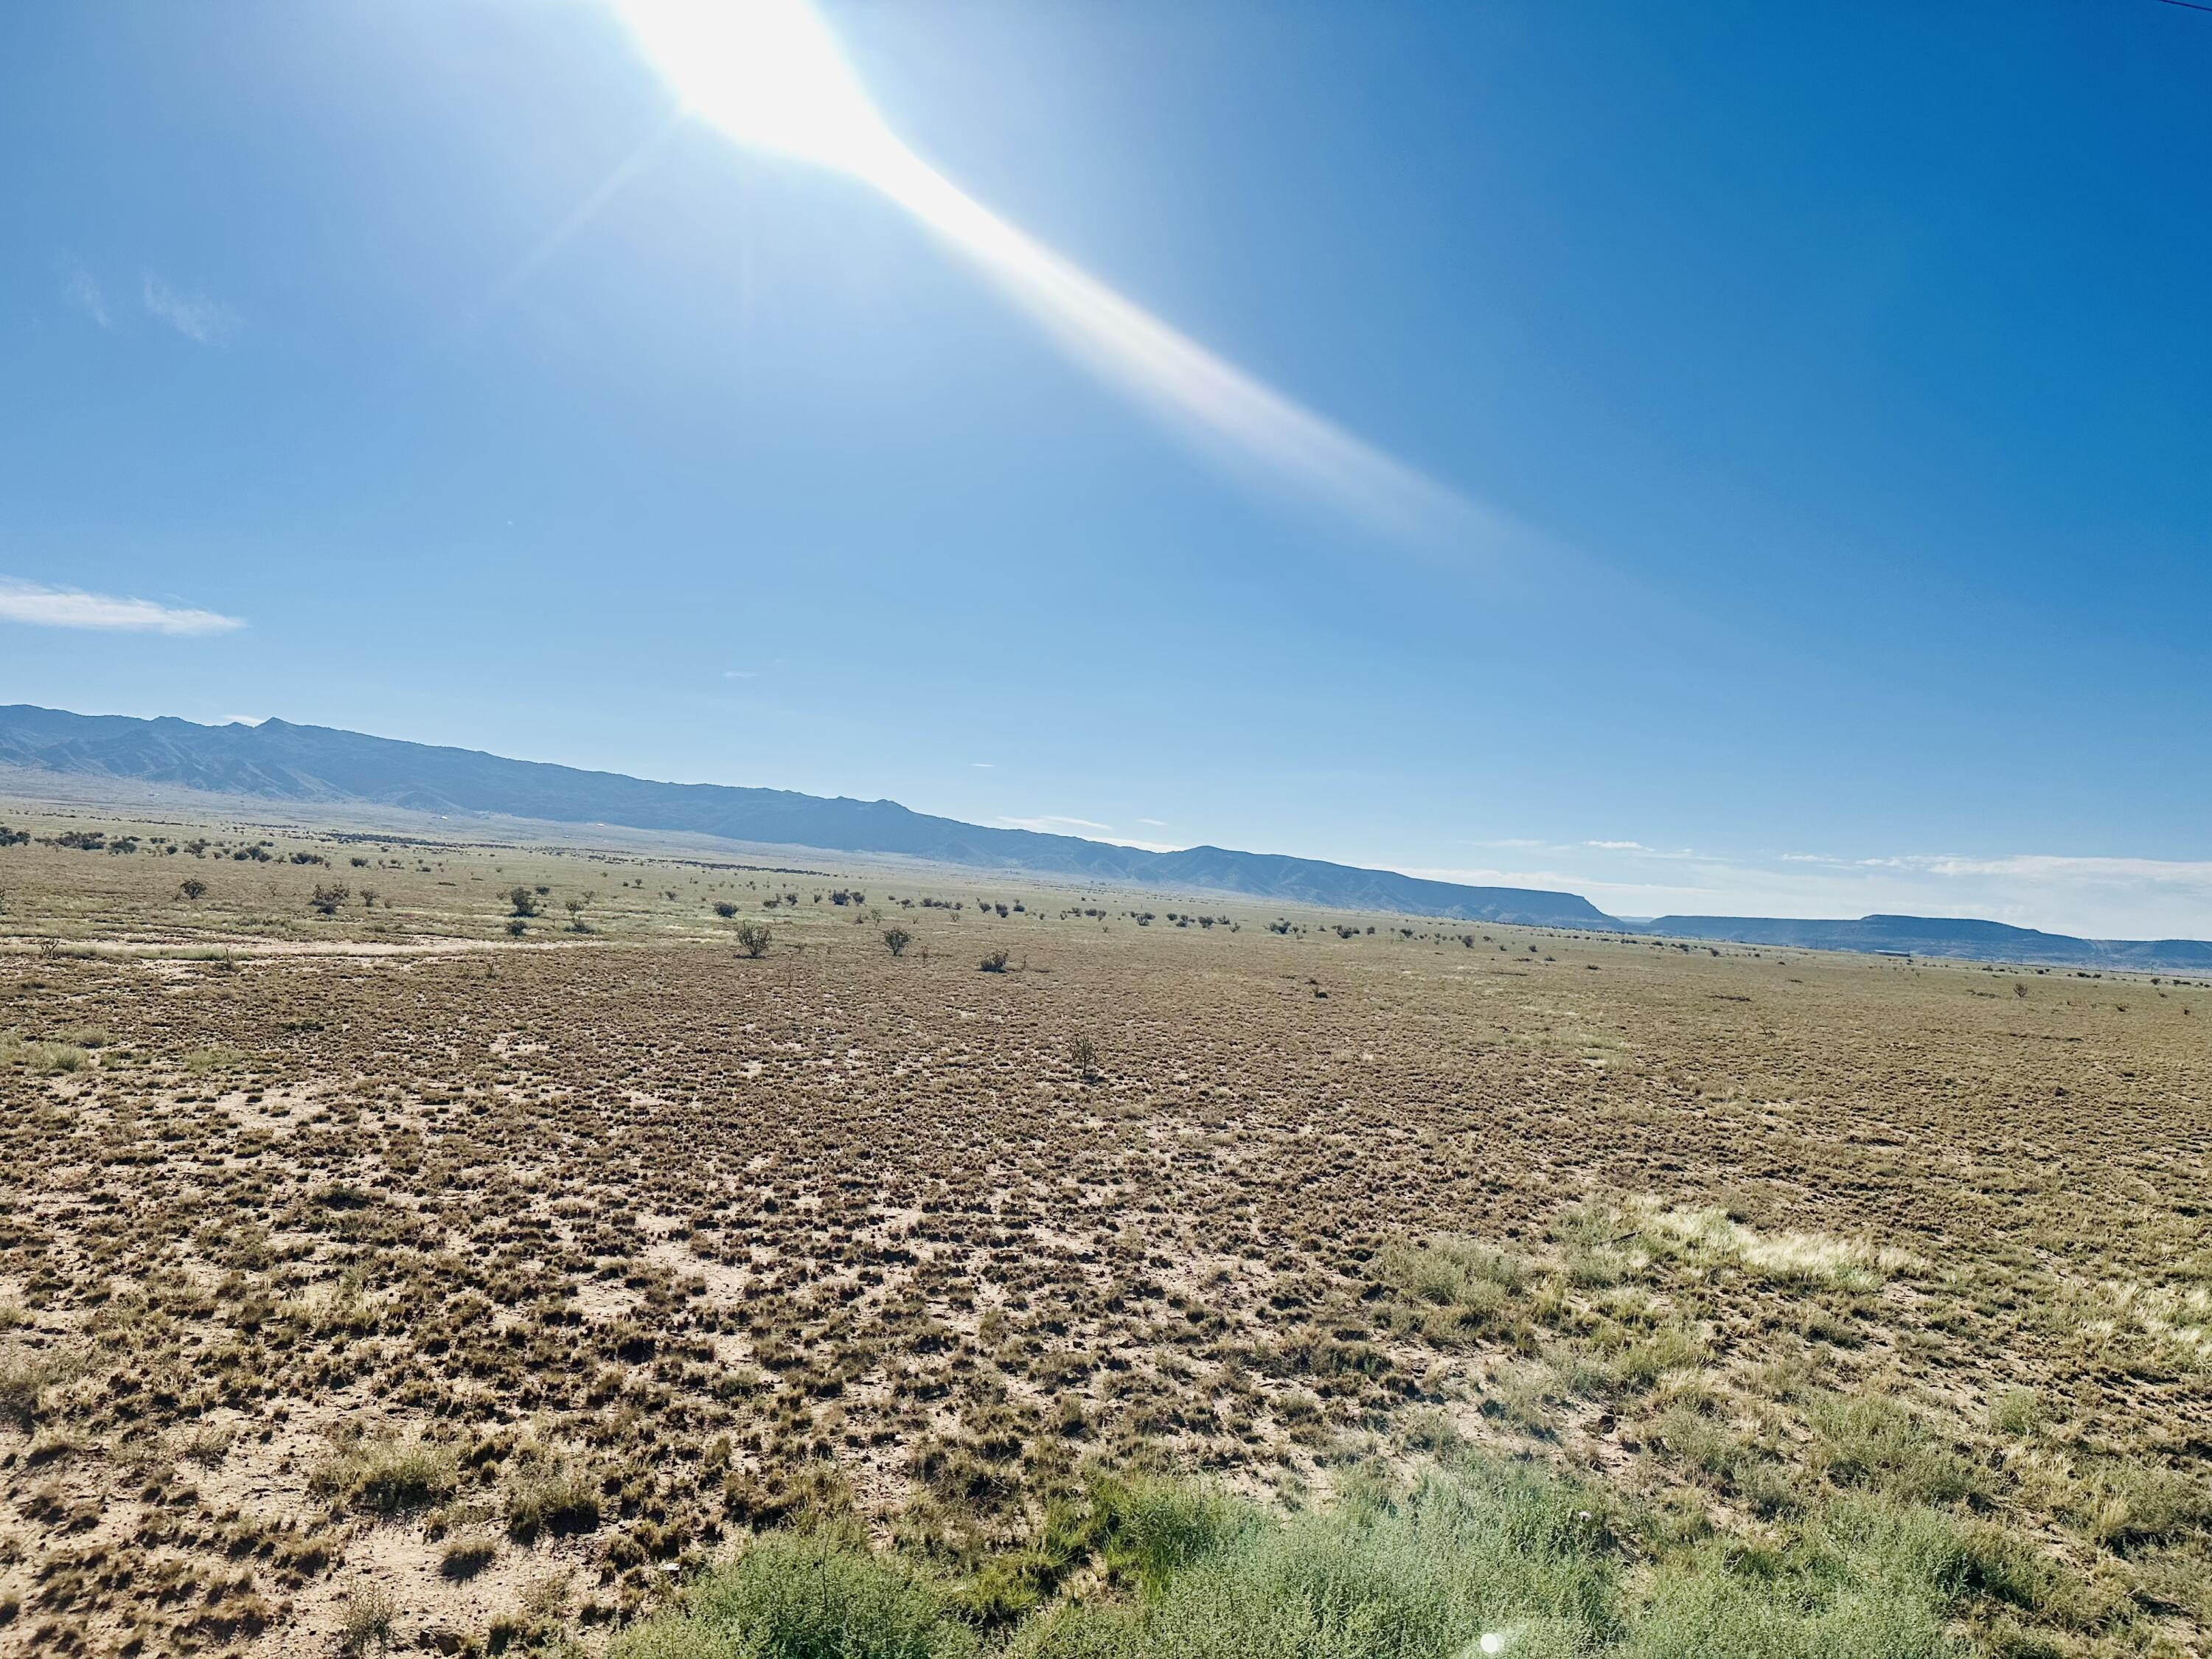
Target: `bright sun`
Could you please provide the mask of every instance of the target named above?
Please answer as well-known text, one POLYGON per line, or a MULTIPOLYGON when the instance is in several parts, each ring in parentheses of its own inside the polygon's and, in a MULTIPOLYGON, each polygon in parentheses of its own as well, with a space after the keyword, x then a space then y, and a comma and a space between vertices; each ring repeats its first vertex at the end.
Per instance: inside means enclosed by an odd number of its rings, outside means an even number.
POLYGON ((615 0, 643 50, 692 112, 739 143, 848 173, 881 191, 968 256, 1100 373, 1135 393, 1232 461, 1250 462, 1330 499, 1390 533, 1419 540, 1504 541, 1511 526, 1243 373, 992 213, 910 151, 888 128, 807 0, 615 0))
POLYGON ((874 179, 903 153, 841 55, 836 43, 804 0, 621 0, 621 10, 645 50, 690 109, 740 142, 874 179))

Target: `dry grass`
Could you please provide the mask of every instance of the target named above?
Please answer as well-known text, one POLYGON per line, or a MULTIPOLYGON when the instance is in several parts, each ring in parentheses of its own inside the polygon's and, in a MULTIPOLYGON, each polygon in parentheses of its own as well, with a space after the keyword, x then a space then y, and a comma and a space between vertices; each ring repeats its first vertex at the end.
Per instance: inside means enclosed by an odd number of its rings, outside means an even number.
MULTIPOLYGON (((128 855, 32 844, 0 851, 0 1652, 599 1649, 752 1531, 805 1521, 898 1552, 890 1573, 989 1645, 1054 1601, 1158 1596, 1197 1618, 1243 1581, 1115 1575, 1121 1532, 1054 1528, 1109 1472, 1200 1477, 1273 1515, 1417 1514, 1416 1470, 1486 1456, 1571 1477, 1605 1528, 1592 1557, 1613 1607, 1589 1637, 1641 1651, 1764 1651, 1726 1634, 1790 1599, 1808 1653, 1881 1602, 1875 1562, 1921 1561, 1913 1637, 1996 1653, 2206 1654, 2212 1616, 2207 1455, 2212 995, 2197 987, 2031 974, 2024 1000, 1980 969, 1305 915, 906 868, 780 869, 610 848, 430 845, 244 825, 100 823, 148 835, 128 855), (773 945, 744 957, 735 924, 766 915, 773 945), (329 919, 309 904, 335 878, 356 896, 329 919)), ((1239 1543, 1238 1572, 1293 1574, 1316 1533, 1239 1543)))

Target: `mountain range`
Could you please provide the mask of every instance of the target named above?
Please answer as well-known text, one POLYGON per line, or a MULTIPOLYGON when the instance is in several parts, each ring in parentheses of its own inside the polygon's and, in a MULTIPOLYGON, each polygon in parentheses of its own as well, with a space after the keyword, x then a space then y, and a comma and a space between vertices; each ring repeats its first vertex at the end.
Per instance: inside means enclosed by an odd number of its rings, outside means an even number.
MULTIPOLYGON (((755 844, 908 856, 942 863, 1434 918, 1607 931, 1631 931, 1577 894, 1539 890, 1467 885, 1301 858, 1202 847, 1162 852, 1025 830, 987 827, 914 811, 893 801, 820 797, 778 789, 663 782, 283 721, 207 726, 170 717, 92 716, 20 705, 0 707, 0 765, 290 802, 370 804, 449 816, 493 816, 697 834, 755 844)), ((2095 941, 1978 921, 1872 915, 1856 921, 1670 915, 1633 926, 1636 933, 1828 950, 1884 951, 2091 968, 2212 970, 2212 945, 2191 940, 2095 941)))

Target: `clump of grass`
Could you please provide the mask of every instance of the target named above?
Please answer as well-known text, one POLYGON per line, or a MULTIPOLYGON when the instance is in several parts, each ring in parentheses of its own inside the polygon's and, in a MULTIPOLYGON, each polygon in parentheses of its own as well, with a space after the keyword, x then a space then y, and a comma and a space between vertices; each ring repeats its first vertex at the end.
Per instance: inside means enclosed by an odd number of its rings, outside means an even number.
POLYGON ((93 1055, 85 1046, 66 1042, 26 1039, 18 1032, 0 1033, 0 1066, 20 1066, 37 1076, 54 1076, 78 1073, 93 1064, 93 1055))
POLYGON ((2104 1316, 2092 1325, 2112 1329, 2125 1325, 2156 1340, 2166 1359, 2179 1371, 2212 1376, 2212 1284, 2147 1285, 2127 1280, 2099 1285, 2095 1297, 2104 1316))
POLYGON ((1878 1290, 1888 1275, 1918 1265, 1906 1251, 1878 1249, 1864 1242, 1805 1231, 1760 1233, 1739 1222, 1719 1206, 1662 1208, 1655 1200, 1638 1200, 1625 1212, 1627 1226, 1640 1226, 1642 1237, 1658 1253, 1685 1255, 1695 1260, 1729 1263, 1746 1272, 1781 1285, 1828 1287, 1863 1292, 1878 1290))
POLYGON ((439 1571, 442 1577, 453 1581, 465 1581, 476 1576, 490 1565, 496 1553, 496 1545, 493 1540, 480 1534, 472 1534, 450 1540, 440 1556, 439 1571))
POLYGON ((2162 1466, 2116 1458, 2093 1465, 2082 1480, 2074 1510, 2092 1538, 2117 1550, 2163 1540, 2212 1520, 2212 1492, 2202 1480, 2162 1466))
POLYGON ((1627 1344, 1612 1360, 1607 1375, 1615 1386, 1632 1392, 1652 1389, 1666 1374, 1701 1365, 1710 1361, 1709 1349, 1695 1333, 1678 1324, 1664 1325, 1627 1344))
POLYGON ((2048 1419, 2048 1410, 2040 1393, 2033 1388, 2015 1387, 2006 1389, 1991 1402, 1989 1410, 1989 1424, 1994 1432, 2010 1438, 2024 1438, 2042 1429, 2048 1419))
POLYGON ((201 1423, 195 1425, 179 1437, 176 1451, 180 1457, 209 1468, 217 1468, 224 1462, 237 1437, 237 1429, 227 1425, 201 1423))
POLYGON ((0 1353, 0 1419, 27 1431, 40 1418, 46 1389, 61 1378, 58 1364, 51 1355, 13 1349, 0 1353))
POLYGON ((455 1457, 452 1448, 416 1437, 362 1437, 342 1444, 331 1458, 312 1475, 309 1489, 341 1507, 380 1515, 394 1515, 427 1507, 451 1498, 459 1484, 455 1457))
POLYGON ((592 1530, 601 1520, 601 1498, 597 1485, 582 1473, 565 1464, 551 1460, 526 1462, 509 1486, 506 1522, 509 1535, 526 1545, 545 1534, 562 1536, 592 1530))
POLYGON ((1531 1272, 1519 1258, 1468 1240, 1446 1237, 1416 1246, 1398 1241, 1384 1248, 1373 1266, 1376 1277, 1396 1290, 1425 1336, 1443 1344, 1512 1322, 1509 1304, 1528 1285, 1531 1272))
POLYGON ((1944 1504, 1983 1495, 1989 1486, 1985 1472, 1948 1443, 1901 1401, 1879 1395, 1817 1395, 1808 1401, 1807 1415, 1822 1438, 1814 1459, 1838 1485, 1871 1486, 1899 1498, 1925 1504, 1944 1504))
POLYGON ((1154 1590, 1180 1571, 1234 1542, 1258 1524, 1258 1512, 1221 1492, 1192 1484, 1157 1480, 1103 1481, 1094 1491, 1091 1528, 1109 1578, 1154 1590))

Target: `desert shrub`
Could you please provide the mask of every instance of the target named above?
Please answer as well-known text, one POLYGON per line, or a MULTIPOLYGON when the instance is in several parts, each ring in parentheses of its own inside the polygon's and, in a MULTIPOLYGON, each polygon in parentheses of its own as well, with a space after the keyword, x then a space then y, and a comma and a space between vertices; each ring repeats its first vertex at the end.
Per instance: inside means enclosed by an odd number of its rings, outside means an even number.
POLYGON ((994 951, 985 955, 979 963, 980 970, 988 973, 1005 973, 1009 962, 1009 952, 1003 949, 994 951))
POLYGON ((712 907, 714 914, 721 919, 728 920, 736 916, 738 912, 738 906, 733 901, 716 901, 712 907))
POLYGON ((773 940, 773 930, 768 924, 754 921, 739 922, 733 933, 740 953, 750 958, 760 958, 769 948, 773 940))
POLYGON ((1178 1572, 1224 1548, 1260 1523, 1256 1510, 1205 1486, 1159 1480, 1103 1480, 1093 1492, 1091 1529, 1109 1577, 1156 1591, 1178 1572))
POLYGON ((351 1589, 341 1601, 337 1650, 346 1659, 360 1659, 360 1656, 388 1651, 393 1641, 396 1606, 391 1594, 380 1585, 365 1583, 351 1589))
POLYGON ((195 902, 204 896, 208 890, 208 883, 197 878, 188 878, 180 883, 178 890, 179 896, 189 902, 195 902))
POLYGON ((2049 1606, 2058 1589, 2058 1572, 2031 1542, 1994 1525, 1877 1493, 1852 1493, 1831 1500, 1793 1540, 1747 1546, 1715 1538, 1660 1567, 1644 1605, 1632 1613, 1623 1659, 1701 1659, 1715 1654, 1748 1659, 1964 1659, 1967 1650, 1948 1626, 1961 1597, 1978 1595, 2032 1609, 2049 1606))
POLYGON ((533 917, 538 914, 538 896, 530 888, 518 885, 510 889, 505 896, 510 904, 512 915, 519 918, 533 917))
POLYGON ((325 916, 334 915, 350 896, 349 890, 344 884, 318 884, 313 890, 309 901, 310 908, 325 916))
POLYGON ((962 1659, 980 1650, 975 1633, 954 1614, 951 1589, 926 1570, 841 1534, 775 1534, 757 1540, 732 1563, 706 1573, 692 1585, 676 1608, 631 1631, 615 1644, 610 1659, 962 1659))
POLYGON ((1718 1548, 1705 1553, 1695 1567, 1662 1576, 1622 1652, 1630 1659, 1964 1659, 1965 1651, 1945 1632, 1939 1598, 1925 1588, 1834 1580, 1786 1570, 1765 1553, 1742 1553, 1732 1559, 1718 1548))
POLYGON ((1019 1632, 1010 1650, 1028 1659, 1173 1659, 1187 1656, 1283 1656, 1285 1659, 1447 1659, 1492 1650, 1542 1656, 1591 1653, 1614 1626, 1615 1576, 1584 1495, 1572 1484, 1485 1466, 1425 1480, 1404 1501, 1376 1500, 1280 1524, 1248 1516, 1230 1526, 1200 1529, 1204 1548, 1160 1574, 1152 1591, 1130 1601, 1091 1599, 1061 1609, 1019 1632))
POLYGON ((883 942, 891 956, 896 957, 902 956, 903 951, 912 940, 913 935, 906 929, 895 926, 884 930, 882 935, 883 942))

